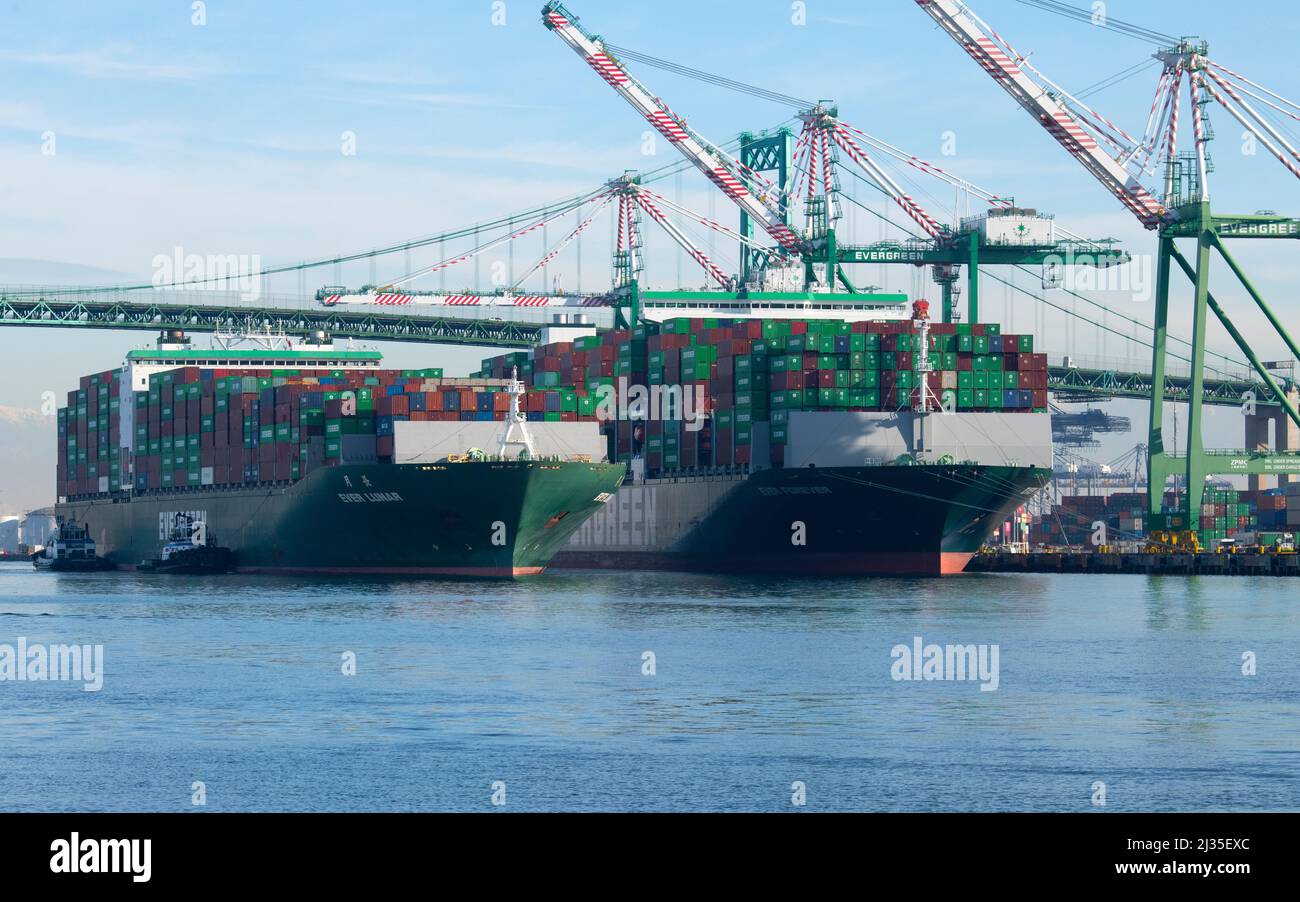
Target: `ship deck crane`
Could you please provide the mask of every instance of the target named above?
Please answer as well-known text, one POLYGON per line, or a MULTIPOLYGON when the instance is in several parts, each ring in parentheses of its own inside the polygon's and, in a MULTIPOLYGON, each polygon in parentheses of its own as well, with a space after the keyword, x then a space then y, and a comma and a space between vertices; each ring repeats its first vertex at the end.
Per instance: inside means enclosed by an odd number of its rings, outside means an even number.
MULTIPOLYGON (((1187 487, 1186 507, 1169 522, 1169 528, 1195 530, 1206 478, 1212 474, 1300 476, 1300 453, 1250 450, 1225 454, 1207 452, 1201 432, 1207 312, 1212 312, 1293 422, 1300 426, 1300 412, 1209 290, 1211 249, 1218 253, 1296 359, 1300 349, 1224 244, 1226 238, 1300 238, 1300 220, 1271 214, 1217 216, 1211 208, 1208 104, 1217 102, 1296 177, 1300 179, 1300 155, 1248 100, 1247 96, 1294 120, 1300 119, 1300 105, 1209 58, 1207 42, 1191 38, 1166 43, 1152 56, 1164 64, 1142 138, 1136 139, 1045 76, 960 0, 915 0, 938 25, 1147 228, 1159 233, 1152 371, 1153 391, 1150 411, 1148 469, 1150 516, 1155 529, 1164 526, 1161 492, 1168 477, 1183 472, 1187 487), (1191 387, 1189 392, 1188 449, 1182 459, 1166 451, 1162 433, 1170 275, 1174 263, 1194 285, 1191 387), (1181 88, 1185 82, 1189 90, 1194 144, 1193 153, 1181 158, 1177 153, 1181 88), (1176 248, 1175 238, 1197 239, 1195 267, 1176 248), (1156 175, 1163 159, 1163 196, 1142 184, 1142 177, 1156 175)), ((1072 15, 1078 10, 1041 6, 1072 15)), ((1146 31, 1146 40, 1164 37, 1146 31)))

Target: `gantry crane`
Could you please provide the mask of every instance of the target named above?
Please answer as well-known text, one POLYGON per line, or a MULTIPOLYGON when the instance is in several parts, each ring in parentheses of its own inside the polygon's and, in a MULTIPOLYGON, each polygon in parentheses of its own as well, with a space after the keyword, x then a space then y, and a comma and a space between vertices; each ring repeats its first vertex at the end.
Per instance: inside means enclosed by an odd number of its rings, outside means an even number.
POLYGON ((1162 489, 1168 477, 1182 470, 1187 482, 1187 506, 1166 525, 1172 529, 1197 529, 1205 481, 1209 475, 1300 475, 1300 454, 1249 449, 1244 452, 1212 453, 1204 449, 1202 412, 1207 311, 1213 313, 1294 423, 1300 426, 1300 413, 1266 366, 1262 363, 1209 290, 1211 250, 1217 251, 1295 358, 1300 358, 1300 349, 1223 243, 1225 238, 1300 239, 1300 220, 1275 214, 1217 215, 1211 210, 1209 144, 1213 136, 1206 107, 1214 100, 1294 175, 1300 178, 1300 154, 1245 97, 1299 120, 1300 106, 1208 57, 1208 44, 1192 37, 1168 43, 1153 55, 1164 65, 1143 136, 1137 140, 1048 78, 960 0, 915 0, 926 13, 1148 229, 1159 235, 1148 459, 1149 505, 1153 528, 1162 528, 1162 489), (1170 274, 1173 262, 1195 284, 1187 452, 1181 460, 1165 450, 1162 425, 1166 367, 1170 274), (1185 81, 1189 89, 1194 141, 1193 153, 1181 157, 1177 153, 1181 89, 1185 81), (1197 239, 1196 266, 1192 266, 1175 245, 1175 238, 1197 239), (1142 178, 1157 175, 1160 162, 1164 167, 1162 196, 1144 186, 1142 178))
MULTIPOLYGON (((1111 240, 1057 239, 1053 228, 1013 240, 989 238, 986 217, 974 217, 951 229, 932 216, 873 158, 874 151, 887 154, 988 202, 1001 217, 1019 216, 1026 232, 1033 223, 1051 223, 1035 212, 1015 208, 1013 201, 980 189, 841 121, 834 106, 818 103, 798 113, 804 127, 792 151, 788 134, 762 139, 742 135, 742 159, 736 159, 705 138, 629 72, 625 64, 600 37, 586 30, 562 3, 552 0, 542 9, 542 21, 740 209, 741 279, 745 285, 789 290, 792 273, 803 291, 833 292, 837 285, 851 295, 857 292, 843 264, 876 263, 932 266, 943 291, 943 321, 955 319, 954 290, 960 266, 968 266, 967 308, 969 321, 978 321, 978 273, 980 264, 1066 266, 1070 265, 1111 266, 1130 260, 1111 240), (901 246, 894 241, 862 246, 838 244, 835 233, 839 188, 835 170, 841 151, 922 230, 926 238, 901 246), (792 212, 804 181, 795 175, 806 175, 807 227, 801 235, 792 225, 792 212), (755 223, 776 242, 776 249, 759 247, 753 242, 755 223), (762 172, 778 170, 776 183, 762 172)), ((674 234, 674 239, 708 271, 710 265, 699 251, 674 234)), ((654 200, 648 208, 641 192, 639 206, 667 228, 666 220, 656 215, 654 200)), ((634 280, 625 288, 632 292, 635 316, 636 290, 634 280)))

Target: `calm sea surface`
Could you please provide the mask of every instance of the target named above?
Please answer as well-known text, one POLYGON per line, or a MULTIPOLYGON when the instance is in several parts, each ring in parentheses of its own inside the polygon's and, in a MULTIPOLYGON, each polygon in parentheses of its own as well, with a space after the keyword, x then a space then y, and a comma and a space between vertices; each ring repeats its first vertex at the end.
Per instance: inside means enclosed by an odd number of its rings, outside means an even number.
POLYGON ((986 575, 940 580, 823 581, 557 571, 524 583, 36 573, 27 563, 0 564, 0 645, 86 643, 104 646, 103 688, 93 693, 72 682, 0 681, 0 810, 192 810, 192 785, 202 782, 208 810, 493 810, 493 784, 505 810, 792 810, 793 784, 803 783, 807 810, 1090 810, 1098 781, 1110 810, 1300 810, 1300 581, 1270 578, 986 575), (997 691, 973 681, 895 681, 891 648, 925 642, 998 646, 997 691), (1242 675, 1246 652, 1253 652, 1257 673, 1242 675), (344 675, 344 653, 355 654, 356 674, 344 675))

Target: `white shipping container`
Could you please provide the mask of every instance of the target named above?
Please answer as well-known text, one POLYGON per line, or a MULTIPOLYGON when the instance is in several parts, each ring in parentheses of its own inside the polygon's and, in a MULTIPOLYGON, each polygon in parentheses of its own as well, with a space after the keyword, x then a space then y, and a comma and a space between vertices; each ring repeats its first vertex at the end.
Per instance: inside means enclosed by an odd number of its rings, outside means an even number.
POLYGON ((201 484, 206 486, 214 484, 214 467, 203 467, 200 472, 201 478, 201 484))

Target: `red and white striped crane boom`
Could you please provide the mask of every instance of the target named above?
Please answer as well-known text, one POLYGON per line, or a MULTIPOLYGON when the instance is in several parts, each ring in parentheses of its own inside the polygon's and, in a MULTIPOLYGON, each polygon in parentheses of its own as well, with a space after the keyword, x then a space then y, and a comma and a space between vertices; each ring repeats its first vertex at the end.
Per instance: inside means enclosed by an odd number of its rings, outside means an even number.
MULTIPOLYGON (((1093 135, 1094 126, 1077 113, 1052 90, 1025 70, 1024 59, 960 0, 916 0, 917 4, 1070 153, 1150 230, 1176 218, 1138 179, 1119 159, 1110 155, 1093 135)), ((1117 131, 1114 125, 1096 116, 1103 123, 1107 131, 1117 131)))
POLYGON ((762 181, 697 133, 629 73, 622 63, 607 53, 600 39, 583 29, 563 5, 553 0, 542 9, 543 23, 567 44, 621 96, 729 198, 768 232, 782 249, 791 254, 800 253, 803 243, 798 234, 786 224, 778 187, 762 181))

